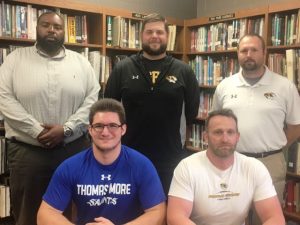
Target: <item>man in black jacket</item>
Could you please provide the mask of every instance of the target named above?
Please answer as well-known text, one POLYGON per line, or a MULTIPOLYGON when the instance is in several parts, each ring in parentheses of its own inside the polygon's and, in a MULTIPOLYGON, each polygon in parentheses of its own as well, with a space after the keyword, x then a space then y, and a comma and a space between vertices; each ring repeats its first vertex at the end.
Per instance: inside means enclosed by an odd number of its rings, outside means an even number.
POLYGON ((167 42, 169 33, 167 24, 165 18, 157 14, 151 14, 144 19, 142 26, 142 51, 137 54, 127 58, 118 63, 114 68, 108 80, 104 96, 114 98, 122 102, 125 108, 128 124, 128 129, 127 134, 123 137, 124 144, 139 150, 152 160, 157 169, 167 194, 174 169, 178 163, 186 154, 182 147, 183 145, 180 133, 182 115, 188 124, 192 123, 193 119, 197 116, 199 104, 199 87, 195 75, 190 67, 183 62, 174 58, 166 52, 167 42))

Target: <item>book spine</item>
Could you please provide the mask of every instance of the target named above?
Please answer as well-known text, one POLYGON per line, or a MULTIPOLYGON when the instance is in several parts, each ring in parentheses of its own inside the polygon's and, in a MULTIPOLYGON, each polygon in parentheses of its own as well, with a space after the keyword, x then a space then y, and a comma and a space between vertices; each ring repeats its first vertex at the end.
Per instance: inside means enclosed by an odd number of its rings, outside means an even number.
POLYGON ((107 16, 106 18, 107 22, 106 33, 106 45, 108 46, 112 46, 112 16, 107 16))
POLYGON ((69 43, 76 43, 76 26, 75 17, 73 16, 68 16, 68 39, 69 43))

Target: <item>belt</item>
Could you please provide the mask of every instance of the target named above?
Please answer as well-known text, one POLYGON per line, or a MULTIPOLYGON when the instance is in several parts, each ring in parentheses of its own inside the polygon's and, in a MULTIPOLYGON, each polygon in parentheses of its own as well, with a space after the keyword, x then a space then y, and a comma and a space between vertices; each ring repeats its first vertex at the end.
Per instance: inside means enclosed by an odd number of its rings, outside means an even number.
MULTIPOLYGON (((10 143, 14 143, 17 144, 30 146, 44 148, 43 146, 38 146, 26 143, 18 140, 14 137, 13 137, 9 139, 6 138, 6 141, 10 143)), ((63 143, 59 144, 56 146, 54 146, 58 148, 66 146, 69 144, 79 140, 82 138, 88 138, 87 134, 85 132, 84 134, 80 136, 76 139, 72 141, 67 143, 63 143)))
POLYGON ((258 158, 262 158, 275 154, 282 152, 282 149, 277 150, 271 151, 259 153, 252 153, 242 152, 240 153, 250 157, 258 158))

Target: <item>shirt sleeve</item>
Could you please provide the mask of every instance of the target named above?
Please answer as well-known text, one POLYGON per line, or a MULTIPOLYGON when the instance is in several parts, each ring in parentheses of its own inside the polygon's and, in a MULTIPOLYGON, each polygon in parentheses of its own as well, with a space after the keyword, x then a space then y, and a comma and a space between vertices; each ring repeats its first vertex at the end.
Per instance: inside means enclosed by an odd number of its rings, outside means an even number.
POLYGON ((36 120, 32 115, 28 113, 19 101, 13 92, 13 69, 17 66, 19 57, 18 56, 18 50, 16 50, 9 54, 0 68, 0 109, 6 121, 10 123, 12 127, 17 127, 22 132, 26 133, 35 139, 43 129, 41 122, 36 120))
POLYGON ((126 59, 125 59, 121 61, 113 68, 113 69, 108 79, 107 83, 105 87, 104 96, 106 98, 111 98, 121 101, 121 73, 121 66, 126 59))
POLYGON ((255 188, 253 200, 254 202, 257 201, 269 198, 275 196, 276 196, 276 191, 272 181, 272 179, 267 169, 261 161, 256 160, 256 164, 254 168, 256 169, 256 172, 254 177, 255 183, 255 188))
POLYGON ((64 211, 68 205, 71 199, 72 195, 71 189, 72 185, 71 186, 71 181, 72 173, 68 174, 67 171, 67 167, 65 164, 61 164, 56 170, 52 177, 47 189, 43 197, 43 200, 56 209, 62 211, 64 211))
POLYGON ((222 109, 222 103, 220 99, 219 93, 220 91, 220 86, 221 88, 220 84, 219 84, 216 89, 213 96, 213 100, 212 104, 211 111, 218 110, 222 109))
POLYGON ((183 159, 178 165, 175 169, 170 188, 168 196, 173 196, 188 200, 189 201, 194 201, 194 195, 193 186, 191 183, 190 175, 187 168, 186 164, 183 159))
POLYGON ((192 69, 187 65, 185 65, 186 69, 185 68, 185 73, 184 75, 186 83, 185 92, 185 111, 187 124, 191 124, 198 114, 200 98, 200 89, 195 75, 192 69))
POLYGON ((299 115, 300 109, 300 99, 298 91, 294 83, 293 83, 289 81, 289 94, 288 94, 286 99, 287 103, 287 111, 286 122, 287 124, 296 125, 300 124, 300 113, 299 115))
POLYGON ((144 210, 148 209, 165 201, 166 199, 162 185, 156 170, 152 163, 147 159, 144 163, 142 167, 141 168, 141 163, 136 171, 138 171, 137 177, 134 179, 139 180, 140 184, 138 185, 140 186, 139 193, 139 198, 141 202, 142 206, 144 210))
POLYGON ((73 130, 74 134, 68 139, 73 139, 71 140, 67 140, 67 142, 69 142, 77 138, 82 135, 82 131, 86 129, 81 126, 87 125, 88 123, 88 117, 91 106, 98 100, 98 98, 100 87, 99 82, 98 82, 94 73, 94 70, 90 64, 86 59, 82 57, 82 65, 85 69, 87 82, 86 83, 86 92, 84 100, 80 107, 76 110, 76 112, 69 117, 65 124, 65 125, 69 127, 73 130))

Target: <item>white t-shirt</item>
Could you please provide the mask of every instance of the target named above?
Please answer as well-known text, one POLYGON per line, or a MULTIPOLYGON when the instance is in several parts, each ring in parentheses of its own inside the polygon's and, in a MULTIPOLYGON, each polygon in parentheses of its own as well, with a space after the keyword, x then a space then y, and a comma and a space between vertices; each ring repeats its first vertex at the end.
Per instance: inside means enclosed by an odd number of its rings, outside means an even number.
POLYGON ((272 181, 268 171, 262 163, 256 159, 242 155, 236 152, 234 154, 234 163, 231 167, 224 171, 218 169, 210 162, 206 155, 206 150, 192 155, 182 160, 176 168, 170 188, 169 195, 178 197, 193 202, 193 208, 190 219, 198 225, 216 225, 220 224, 235 225, 239 225, 243 224, 253 201, 257 201, 269 198, 276 195, 272 181))

